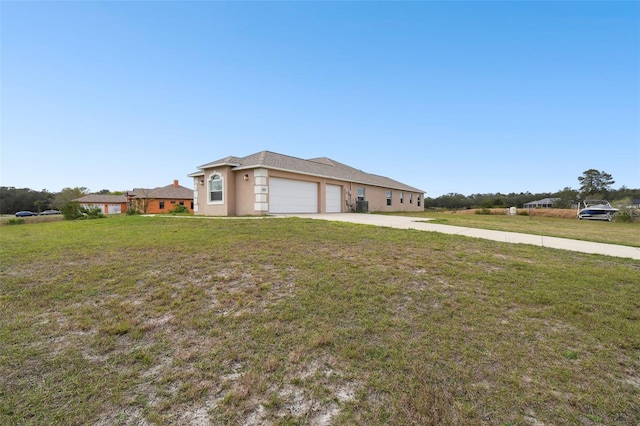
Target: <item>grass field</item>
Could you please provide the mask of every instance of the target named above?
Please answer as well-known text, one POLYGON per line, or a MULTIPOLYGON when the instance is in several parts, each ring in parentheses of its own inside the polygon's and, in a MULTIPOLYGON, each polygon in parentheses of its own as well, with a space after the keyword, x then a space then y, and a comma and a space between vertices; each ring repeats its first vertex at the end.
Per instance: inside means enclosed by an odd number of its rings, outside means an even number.
POLYGON ((497 214, 485 215, 475 214, 471 211, 442 211, 430 210, 419 213, 404 213, 404 215, 426 218, 430 219, 430 223, 439 223, 448 225, 516 232, 606 243, 640 247, 640 223, 624 223, 589 220, 577 220, 574 210, 549 209, 531 210, 536 215, 528 216, 506 216, 503 209, 494 209, 497 214), (555 214, 556 216, 543 216, 543 214, 555 214))
POLYGON ((640 264, 636 261, 431 233, 290 218, 216 220, 191 218, 118 216, 99 220, 52 222, 0 227, 0 424, 243 424, 314 425, 445 424, 529 425, 541 424, 637 425, 640 418, 640 264))

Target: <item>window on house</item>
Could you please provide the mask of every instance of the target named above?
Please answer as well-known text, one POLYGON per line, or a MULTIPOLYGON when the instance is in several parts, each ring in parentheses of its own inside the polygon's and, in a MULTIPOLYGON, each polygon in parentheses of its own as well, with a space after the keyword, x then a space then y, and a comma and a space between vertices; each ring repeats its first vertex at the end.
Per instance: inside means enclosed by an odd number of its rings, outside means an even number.
POLYGON ((209 183, 209 202, 219 204, 223 203, 223 177, 217 174, 211 176, 209 183))
POLYGON ((365 188, 363 187, 358 187, 358 195, 357 200, 360 201, 364 201, 365 197, 365 188))
POLYGON ((400 202, 402 205, 404 200, 404 196, 403 192, 400 192, 400 202))
POLYGON ((163 200, 161 201, 159 201, 159 209, 161 210, 165 208, 165 201, 163 200))
POLYGON ((184 202, 182 201, 180 201, 179 204, 183 206, 184 206, 184 202))
POLYGON ((420 207, 421 205, 421 198, 419 194, 417 197, 417 206, 420 207))
POLYGON ((191 206, 191 210, 195 209, 194 208, 194 203, 192 200, 190 206, 191 206))
POLYGON ((175 200, 171 200, 171 204, 173 205, 177 202, 175 200))
POLYGON ((412 204, 413 200, 413 194, 410 194, 409 201, 410 204, 412 204))
POLYGON ((386 202, 387 206, 391 206, 392 204, 392 191, 388 190, 390 191, 386 191, 386 202))

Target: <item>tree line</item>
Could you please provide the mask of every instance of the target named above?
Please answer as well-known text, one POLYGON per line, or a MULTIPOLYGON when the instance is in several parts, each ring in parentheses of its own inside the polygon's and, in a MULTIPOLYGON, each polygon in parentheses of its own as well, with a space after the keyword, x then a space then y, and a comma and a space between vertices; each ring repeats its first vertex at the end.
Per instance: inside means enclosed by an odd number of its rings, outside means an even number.
MULTIPOLYGON (((425 208, 441 208, 454 209, 477 208, 522 207, 525 203, 546 198, 557 198, 553 206, 557 208, 571 208, 580 200, 589 199, 603 199, 629 204, 631 199, 640 199, 640 189, 631 189, 623 186, 619 189, 610 189, 615 182, 610 174, 590 168, 577 178, 580 185, 579 189, 565 188, 555 192, 534 193, 526 192, 504 194, 498 193, 489 193, 465 195, 457 193, 450 193, 435 198, 425 197, 424 202, 425 208)), ((46 190, 36 191, 26 188, 0 187, 0 214, 13 214, 18 211, 25 210, 40 212, 51 208, 61 210, 72 200, 88 194, 89 190, 84 187, 65 188, 56 194, 46 190)), ((123 192, 112 192, 107 189, 103 189, 96 194, 123 194, 123 192)))
POLYGON ((554 192, 535 193, 525 192, 504 194, 498 193, 490 193, 466 195, 455 193, 450 193, 434 198, 426 197, 424 201, 425 208, 442 208, 453 209, 515 207, 521 207, 528 202, 549 198, 557 198, 552 205, 556 208, 574 208, 581 200, 592 199, 607 200, 625 205, 631 204, 631 199, 640 199, 640 189, 633 189, 623 186, 619 189, 610 189, 615 182, 611 174, 595 169, 589 169, 577 178, 580 185, 578 189, 567 187, 561 190, 554 192))
MULTIPOLYGON (((456 193, 450 193, 435 198, 425 197, 424 202, 425 208, 467 209, 472 208, 498 208, 517 207, 521 208, 526 203, 547 198, 560 198, 554 202, 554 208, 573 208, 579 200, 583 200, 586 198, 581 198, 579 191, 571 188, 566 188, 556 192, 547 192, 537 193, 525 192, 504 194, 500 193, 482 193, 467 195, 456 193)), ((623 204, 629 204, 631 199, 640 199, 640 189, 631 189, 624 186, 617 190, 610 190, 606 196, 594 195, 593 199, 606 199, 612 202, 619 202, 623 204)))
MULTIPOLYGON (((18 211, 26 210, 40 213, 42 211, 49 209, 54 209, 61 210, 72 200, 88 194, 89 190, 84 187, 65 188, 61 191, 56 193, 50 192, 45 189, 40 191, 36 191, 28 188, 19 188, 0 186, 0 214, 13 214, 18 211)), ((104 189, 97 194, 122 194, 122 192, 112 192, 106 189, 104 189)))

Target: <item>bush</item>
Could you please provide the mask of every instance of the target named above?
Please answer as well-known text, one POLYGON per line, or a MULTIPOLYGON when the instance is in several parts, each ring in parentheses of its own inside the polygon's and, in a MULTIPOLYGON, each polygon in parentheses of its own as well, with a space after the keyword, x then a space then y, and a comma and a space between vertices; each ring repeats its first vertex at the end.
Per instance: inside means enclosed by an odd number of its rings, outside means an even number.
POLYGON ((25 219, 21 218, 11 218, 13 219, 9 219, 6 223, 8 225, 16 225, 23 224, 25 223, 25 219))
POLYGON ((482 208, 482 209, 477 210, 476 209, 475 214, 484 215, 491 215, 491 213, 490 209, 486 208, 482 208))
POLYGON ((76 202, 69 202, 62 207, 61 211, 65 220, 74 220, 83 217, 82 207, 76 202))
POLYGON ((126 215, 136 215, 141 213, 135 208, 135 207, 131 207, 126 211, 126 215))
POLYGON ((83 217, 87 219, 95 219, 107 217, 101 212, 103 211, 99 208, 95 207, 96 208, 80 208, 83 212, 83 217))
POLYGON ((640 213, 637 209, 633 209, 627 208, 628 209, 623 209, 618 212, 612 217, 612 221, 621 223, 625 223, 640 222, 640 213))
POLYGON ((180 204, 176 204, 174 208, 169 211, 169 213, 174 214, 190 213, 186 206, 180 204))
POLYGON ((102 213, 101 209, 97 207, 93 208, 86 208, 81 206, 76 202, 70 202, 65 205, 62 209, 62 213, 65 220, 88 219, 92 219, 103 218, 106 216, 102 213))

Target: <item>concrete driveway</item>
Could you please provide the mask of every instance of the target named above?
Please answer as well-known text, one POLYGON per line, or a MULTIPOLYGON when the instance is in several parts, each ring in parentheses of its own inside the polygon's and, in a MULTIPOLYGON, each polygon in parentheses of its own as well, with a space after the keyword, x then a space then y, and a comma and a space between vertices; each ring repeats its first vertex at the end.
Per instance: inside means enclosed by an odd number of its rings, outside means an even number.
POLYGON ((592 254, 597 254, 625 258, 640 259, 640 248, 618 245, 568 239, 511 232, 491 230, 427 223, 424 218, 368 214, 339 213, 331 214, 311 214, 285 215, 291 216, 324 220, 346 222, 369 225, 382 226, 403 229, 410 229, 437 232, 491 240, 501 242, 519 244, 526 244, 592 254))

